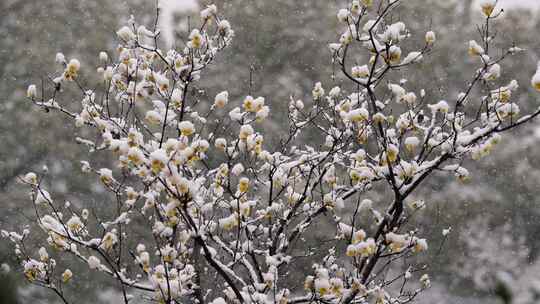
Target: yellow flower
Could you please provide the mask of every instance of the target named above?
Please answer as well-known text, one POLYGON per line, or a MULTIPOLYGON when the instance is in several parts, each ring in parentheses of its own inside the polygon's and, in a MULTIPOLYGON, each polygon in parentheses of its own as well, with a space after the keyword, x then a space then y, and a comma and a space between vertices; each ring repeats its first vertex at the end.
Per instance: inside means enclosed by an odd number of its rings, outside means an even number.
POLYGON ((356 245, 359 252, 361 256, 366 257, 371 255, 375 253, 376 247, 376 246, 375 242, 373 238, 370 238, 365 241, 361 242, 356 245))
POLYGON ((24 272, 26 278, 31 282, 36 280, 38 272, 37 269, 33 268, 29 268, 31 269, 26 269, 24 272))
POLYGON ((194 29, 191 33, 189 37, 190 41, 190 46, 197 49, 201 47, 203 42, 203 38, 198 29, 194 29))
POLYGON ((361 242, 365 240, 366 234, 364 230, 362 228, 354 233, 352 242, 355 244, 361 242))
POLYGON ((396 46, 392 46, 389 48, 388 55, 388 61, 392 64, 398 64, 401 59, 401 55, 402 53, 400 48, 396 46))
POLYGON ((77 74, 80 68, 80 62, 76 59, 71 59, 66 68, 64 72, 64 77, 68 80, 74 80, 77 76, 77 74))
POLYGON ((395 145, 391 144, 390 144, 387 149, 387 158, 390 163, 396 162, 399 152, 398 148, 395 145))
POLYGON ((255 110, 254 105, 254 100, 252 96, 247 96, 243 103, 243 107, 245 111, 252 112, 256 111, 255 110))
POLYGON ((157 174, 160 172, 165 168, 167 160, 167 156, 166 152, 162 149, 158 149, 150 154, 151 164, 152 173, 157 174))
POLYGON ((482 11, 486 17, 490 17, 492 14, 494 10, 496 4, 496 0, 482 0, 480 4, 482 11))
POLYGON ((360 173, 356 170, 351 170, 349 174, 350 178, 351 178, 351 182, 354 184, 356 184, 360 181, 361 177, 360 173))
POLYGON ((469 42, 469 46, 468 53, 472 56, 479 56, 484 54, 484 50, 476 41, 472 40, 470 41, 469 42))
POLYGON ((358 251, 355 245, 352 244, 347 246, 346 253, 347 256, 352 257, 357 256, 359 252, 358 251))
POLYGON ((62 274, 62 279, 64 283, 67 283, 72 278, 73 274, 71 270, 70 269, 66 269, 62 274))
POLYGON ((369 69, 367 65, 362 65, 364 66, 356 66, 352 67, 351 71, 351 75, 355 78, 365 78, 369 76, 369 69))
POLYGON ((249 179, 245 177, 244 177, 239 180, 238 189, 241 193, 244 193, 248 191, 249 187, 249 179))
POLYGON ((242 125, 240 129, 239 138, 242 140, 246 140, 248 137, 249 136, 253 134, 254 132, 253 128, 249 125, 242 125))
POLYGON ((183 121, 178 124, 178 127, 181 132, 181 135, 185 136, 189 136, 193 134, 195 131, 193 123, 192 123, 188 121, 183 121))
POLYGON ((189 181, 186 179, 182 177, 179 182, 178 187, 179 191, 183 194, 185 194, 189 193, 189 181))
POLYGON ((323 296, 329 292, 331 287, 329 282, 328 279, 322 278, 320 278, 315 280, 315 288, 318 293, 322 296, 323 296))

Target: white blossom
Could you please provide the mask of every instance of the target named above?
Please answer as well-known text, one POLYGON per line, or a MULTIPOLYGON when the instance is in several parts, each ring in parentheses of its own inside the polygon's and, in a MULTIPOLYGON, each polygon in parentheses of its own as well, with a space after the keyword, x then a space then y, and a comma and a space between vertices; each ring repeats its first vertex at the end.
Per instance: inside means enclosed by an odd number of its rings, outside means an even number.
POLYGON ((195 131, 194 124, 189 121, 183 121, 178 124, 178 128, 183 136, 188 136, 192 135, 195 131))
POLYGON ((37 94, 37 90, 36 85, 32 84, 33 85, 29 85, 27 91, 27 96, 28 98, 33 99, 35 98, 37 94))
POLYGON ((128 42, 132 40, 136 37, 132 30, 127 26, 124 26, 116 32, 116 33, 120 39, 121 38, 123 41, 128 42))
POLYGON ((57 53, 55 57, 55 62, 61 64, 65 63, 66 62, 64 54, 60 53, 57 53))
POLYGON ((426 44, 431 45, 435 43, 436 41, 436 36, 435 32, 431 31, 427 31, 429 32, 426 32, 425 37, 426 44))
POLYGON ((223 108, 228 102, 228 92, 226 91, 222 91, 224 92, 221 92, 215 96, 214 105, 218 108, 223 108))
POLYGON ((536 72, 532 78, 531 81, 531 83, 533 87, 536 91, 540 92, 540 63, 539 61, 537 70, 536 72))
POLYGON ((484 50, 476 41, 472 40, 470 41, 469 42, 469 49, 468 51, 471 56, 480 56, 484 54, 484 50))
POLYGON ((497 0, 481 0, 480 2, 480 6, 484 15, 489 18, 492 14, 494 9, 497 2, 497 0))
POLYGON ((101 263, 99 259, 98 258, 94 256, 90 256, 87 261, 90 269, 99 269, 97 268, 101 267, 101 263))
POLYGON ((108 55, 107 54, 107 53, 102 51, 102 52, 99 53, 99 59, 101 62, 102 63, 107 63, 109 59, 108 55))

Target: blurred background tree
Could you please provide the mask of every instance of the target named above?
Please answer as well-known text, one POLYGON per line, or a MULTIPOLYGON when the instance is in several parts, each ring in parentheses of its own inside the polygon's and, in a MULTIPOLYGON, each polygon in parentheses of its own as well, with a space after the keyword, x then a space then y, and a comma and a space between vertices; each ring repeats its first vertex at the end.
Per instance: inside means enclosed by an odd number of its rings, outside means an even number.
MULTIPOLYGON (((74 145, 74 139, 67 135, 72 126, 65 121, 42 119, 48 114, 39 112, 24 101, 28 78, 38 84, 47 80, 47 72, 55 68, 54 59, 55 53, 61 51, 68 57, 95 59, 81 64, 90 68, 97 67, 98 53, 106 49, 112 57, 115 49, 114 32, 132 13, 142 23, 152 24, 155 16, 154 0, 129 0, 125 2, 52 0, 31 1, 3 0, 0 4, 0 122, 0 189, 2 200, 0 207, 0 228, 12 227, 31 210, 26 194, 15 190, 16 177, 26 171, 48 165, 55 195, 76 204, 83 201, 98 209, 105 199, 99 185, 87 185, 74 168, 80 165, 66 161, 88 153, 86 148, 74 145)), ((540 281, 537 258, 540 244, 536 237, 540 231, 540 189, 537 184, 540 177, 540 157, 531 151, 540 141, 540 130, 537 123, 514 133, 514 139, 530 133, 534 140, 520 144, 509 138, 499 152, 473 170, 473 179, 466 184, 436 179, 416 195, 427 202, 426 212, 433 214, 422 218, 425 229, 440 237, 431 244, 430 261, 435 282, 439 282, 421 302, 428 303, 473 303, 504 298, 497 275, 489 286, 474 284, 476 274, 457 276, 451 274, 464 265, 459 263, 463 256, 469 263, 467 269, 482 271, 495 265, 463 253, 470 249, 471 237, 483 236, 477 242, 498 239, 500 233, 528 248, 529 255, 518 259, 517 270, 527 274, 528 280, 504 281, 514 293, 532 295, 512 298, 515 303, 534 304, 534 282, 540 281), (451 224, 454 228, 446 240, 440 232, 451 224), (448 248, 442 256, 438 251, 439 245, 448 248), (507 163, 505 168, 495 167, 494 163, 507 163)), ((226 88, 233 99, 242 99, 245 92, 265 97, 275 111, 285 111, 289 98, 302 99, 309 94, 315 82, 322 81, 329 86, 342 80, 338 70, 332 79, 334 70, 327 44, 337 38, 335 13, 346 1, 287 1, 222 0, 217 3, 236 31, 235 41, 226 54, 218 59, 200 86, 197 98, 210 101, 216 93, 226 88)), ((417 66, 407 86, 417 92, 425 87, 428 98, 434 101, 447 98, 451 101, 467 84, 473 72, 464 42, 478 37, 475 20, 478 12, 473 9, 473 1, 410 0, 402 4, 406 10, 392 20, 405 20, 409 29, 422 40, 424 31, 435 29, 438 39, 435 51, 417 66)), ((501 68, 516 76, 522 86, 527 86, 540 50, 540 44, 535 35, 540 24, 537 14, 530 10, 506 9, 505 18, 498 22, 498 35, 509 37, 527 51, 501 68)), ((76 291, 83 304, 105 300, 89 292, 88 283, 110 289, 107 283, 84 278, 78 282, 76 291)), ((186 37, 190 27, 193 11, 175 12, 172 27, 177 37, 186 37)), ((512 259, 512 250, 494 243, 485 254, 489 257, 502 254, 512 259)), ((538 101, 524 94, 519 102, 523 112, 538 107, 538 101)), ((267 125, 279 136, 285 115, 273 117, 267 125)), ((49 294, 23 292, 22 304, 37 298, 49 298, 49 294)), ((0 287, 5 288, 23 280, 2 275, 0 287)), ((313 238, 314 246, 320 246, 322 241, 316 234, 313 238)), ((0 257, 9 254, 4 247, 0 242, 0 257)), ((291 282, 298 280, 304 274, 291 274, 291 282)), ((0 303, 16 303, 12 300, 0 299, 0 303)), ((200 0, 199 7, 210 3, 200 0)), ((0 296, 10 296, 0 290, 0 296)), ((175 45, 174 35, 170 44, 175 45)))

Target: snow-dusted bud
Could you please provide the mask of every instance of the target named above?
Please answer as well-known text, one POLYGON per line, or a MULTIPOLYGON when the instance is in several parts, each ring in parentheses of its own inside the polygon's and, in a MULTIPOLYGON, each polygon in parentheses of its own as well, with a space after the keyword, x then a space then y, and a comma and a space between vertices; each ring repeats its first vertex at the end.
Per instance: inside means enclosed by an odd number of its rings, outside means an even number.
POLYGON ((174 106, 178 108, 181 106, 183 99, 183 93, 181 89, 175 88, 172 93, 171 96, 171 101, 174 106))
POLYGON ((451 227, 447 228, 442 230, 442 235, 445 237, 449 235, 452 229, 451 227))
POLYGON ((531 85, 532 83, 533 88, 539 92, 540 92, 540 62, 538 62, 538 65, 536 73, 534 75, 531 80, 531 85))
POLYGON ((337 86, 335 87, 334 87, 330 90, 329 95, 330 97, 335 98, 339 97, 339 96, 341 93, 341 88, 337 86))
POLYGON ((69 63, 68 63, 64 72, 64 78, 68 80, 74 80, 77 76, 80 69, 80 62, 76 59, 71 59, 69 63))
POLYGON ((483 13, 486 17, 490 17, 492 14, 496 5, 497 0, 481 0, 480 2, 480 6, 483 13))
POLYGON ((409 152, 413 152, 420 142, 418 138, 416 137, 407 137, 405 140, 404 145, 405 143, 405 147, 409 152))
POLYGON ((156 34, 153 32, 149 30, 143 25, 142 25, 137 28, 137 35, 139 38, 144 37, 154 37, 156 34))
POLYGON ((150 124, 152 125, 156 125, 160 124, 162 120, 162 116, 159 112, 152 110, 151 110, 147 112, 145 116, 145 120, 150 124))
POLYGON ((244 177, 239 180, 238 187, 239 192, 244 193, 248 191, 249 187, 249 183, 250 183, 248 178, 244 177))
POLYGON ((66 269, 62 274, 62 281, 65 283, 69 282, 70 280, 73 276, 73 274, 71 270, 70 269, 66 269))
POLYGON ((388 61, 392 64, 398 64, 401 59, 402 50, 397 46, 394 45, 390 47, 388 51, 388 61))
POLYGON ((470 41, 469 42, 469 47, 468 51, 471 56, 480 56, 484 54, 484 50, 476 41, 472 40, 470 41))
POLYGON ((338 12, 337 17, 340 22, 347 22, 350 12, 346 9, 340 9, 338 12))
POLYGON ((351 75, 356 78, 365 78, 369 76, 370 70, 369 72, 369 68, 367 65, 363 65, 361 66, 355 66, 351 68, 351 75))
POLYGON ((178 127, 181 132, 181 135, 185 136, 189 136, 193 134, 195 131, 194 124, 189 121, 183 121, 178 124, 178 127))
POLYGON ((2 263, 0 266, 0 274, 7 274, 11 271, 11 267, 6 263, 2 263))
POLYGON ((87 209, 83 209, 81 213, 82 218, 85 220, 87 220, 89 216, 89 210, 87 209))
POLYGON ((139 243, 136 247, 136 250, 138 254, 140 254, 145 251, 146 251, 146 248, 144 244, 139 243))
POLYGON ((23 181, 29 184, 36 185, 37 183, 37 175, 33 172, 29 172, 23 177, 23 181))
POLYGON ((324 96, 325 92, 325 91, 322 86, 321 82, 317 82, 312 92, 313 98, 315 100, 317 100, 323 96, 324 96))
POLYGON ((101 266, 101 262, 100 261, 97 257, 93 256, 90 256, 87 261, 90 269, 97 269, 101 266))
POLYGON ((222 229, 226 230, 230 230, 235 227, 238 226, 239 218, 237 213, 234 213, 229 216, 221 219, 219 221, 219 225, 222 229))
POLYGON ((432 111, 433 112, 437 112, 448 113, 449 109, 449 106, 447 102, 443 100, 441 102, 440 100, 437 104, 429 105, 428 106, 432 111))
POLYGON ((426 204, 424 200, 414 200, 416 201, 411 201, 408 205, 412 210, 416 211, 424 209, 426 206, 426 204))
POLYGON ((351 110, 348 115, 348 119, 351 121, 356 122, 361 122, 367 120, 369 116, 369 113, 367 109, 363 108, 358 108, 360 109, 351 110))
POLYGON ((61 64, 65 63, 66 62, 64 54, 63 54, 59 52, 59 53, 56 54, 55 58, 55 62, 61 64))
POLYGON ((219 33, 223 36, 227 36, 230 32, 231 34, 231 26, 229 21, 227 20, 222 20, 218 23, 218 27, 219 33))
POLYGON ((425 38, 426 44, 431 45, 435 43, 436 41, 436 36, 435 32, 431 31, 429 31, 425 34, 425 38))
POLYGON ((33 99, 35 98, 37 94, 37 90, 36 85, 32 84, 28 86, 27 93, 27 97, 31 99, 33 99))
POLYGON ((107 185, 107 186, 111 184, 114 180, 112 173, 112 170, 111 170, 107 168, 101 168, 98 172, 100 176, 100 180, 101 180, 103 184, 107 185))
POLYGON ((426 239, 417 239, 413 248, 413 252, 418 253, 423 252, 428 250, 428 245, 426 239))
POLYGON ((215 107, 219 108, 223 108, 228 102, 228 95, 229 95, 227 91, 223 91, 223 92, 218 93, 215 97, 214 103, 215 107))
POLYGON ((414 106, 416 103, 417 97, 415 93, 414 92, 410 92, 404 95, 403 95, 401 99, 406 103, 411 106, 414 106))
POLYGON ((216 5, 212 4, 213 5, 208 5, 207 8, 203 9, 200 14, 202 20, 206 20, 204 21, 211 19, 213 15, 214 15, 217 13, 217 9, 216 5))
POLYGON ((136 37, 131 28, 127 26, 125 26, 120 29, 117 32, 118 37, 122 39, 124 42, 128 42, 132 40, 136 37))
POLYGON ((224 138, 217 138, 214 143, 215 147, 222 151, 224 151, 226 147, 227 143, 226 139, 224 138))
POLYGON ((209 303, 212 304, 227 304, 227 302, 221 297, 219 297, 215 299, 211 302, 209 303))
POLYGON ((399 148, 396 146, 392 144, 389 144, 387 149, 386 151, 386 155, 389 162, 392 163, 396 161, 399 154, 399 148))
POLYGON ((256 113, 256 121, 259 122, 260 122, 266 119, 268 116, 270 112, 270 108, 268 106, 264 106, 261 108, 256 113))
POLYGON ((237 176, 238 176, 244 172, 244 166, 240 163, 236 164, 231 170, 231 174, 232 173, 237 176))
POLYGON ((197 49, 201 47, 203 43, 203 37, 198 29, 193 29, 193 30, 189 36, 190 42, 189 40, 188 45, 189 47, 197 49))
POLYGON ((421 61, 423 58, 423 54, 422 56, 421 52, 411 52, 403 59, 402 64, 416 63, 421 61))
POLYGON ((459 167, 455 172, 456 177, 462 182, 465 182, 470 179, 469 172, 466 168, 462 167, 459 167))
POLYGON ((103 74, 103 79, 106 81, 111 81, 113 76, 113 68, 109 66, 105 69, 105 70, 103 74))
POLYGON ((43 262, 47 262, 49 260, 49 256, 48 253, 44 247, 41 247, 38 251, 40 258, 41 261, 43 262))
POLYGON ((37 196, 36 194, 35 203, 37 205, 48 204, 52 203, 52 200, 50 195, 48 191, 41 189, 37 191, 37 196))
POLYGON ((499 64, 493 64, 489 69, 483 76, 484 80, 488 81, 492 81, 497 79, 500 77, 501 73, 501 68, 499 64))
POLYGON ((355 15, 356 16, 358 16, 360 12, 360 2, 357 0, 353 0, 351 4, 351 13, 355 15))
POLYGON ((516 54, 524 51, 525 50, 521 48, 516 46, 512 46, 514 47, 509 48, 509 52, 513 55, 515 55, 516 54))
POLYGON ((426 288, 430 286, 431 284, 430 279, 428 274, 425 274, 421 276, 420 281, 423 287, 426 288))
POLYGON ((254 98, 251 96, 247 96, 244 100, 243 105, 242 105, 245 111, 249 112, 253 112, 254 110, 254 98))
POLYGON ((252 135, 254 132, 253 127, 252 129, 251 125, 242 125, 239 133, 239 137, 240 139, 245 140, 249 137, 248 136, 252 135))
POLYGON ((108 59, 109 59, 107 53, 102 51, 102 52, 99 53, 99 59, 101 63, 107 63, 108 59))
POLYGON ((329 293, 330 291, 331 286, 329 280, 326 278, 316 278, 314 284, 315 290, 322 296, 323 296, 329 293))
POLYGON ((150 154, 151 168, 154 173, 157 174, 163 170, 168 162, 168 158, 165 150, 161 149, 159 149, 154 151, 150 154))

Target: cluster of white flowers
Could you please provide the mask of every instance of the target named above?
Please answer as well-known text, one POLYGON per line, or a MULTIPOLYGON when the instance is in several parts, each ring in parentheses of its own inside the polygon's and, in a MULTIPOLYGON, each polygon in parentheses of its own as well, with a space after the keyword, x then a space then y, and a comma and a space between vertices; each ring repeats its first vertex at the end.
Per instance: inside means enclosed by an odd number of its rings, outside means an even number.
MULTIPOLYGON (((133 22, 117 31, 120 42, 116 54, 100 52, 97 72, 101 83, 91 90, 81 89, 83 96, 76 113, 54 100, 41 100, 36 85, 28 86, 27 96, 35 105, 71 116, 76 127, 95 130, 95 140, 76 138, 94 153, 101 153, 115 162, 115 167, 96 169, 89 161, 81 161, 83 174, 100 181, 116 203, 108 218, 92 217, 88 209, 67 203, 59 205, 41 182, 46 174, 27 173, 20 181, 30 187, 39 226, 48 235, 47 243, 60 254, 86 261, 87 267, 119 281, 127 302, 129 288, 149 292, 155 301, 170 304, 190 297, 201 303, 298 303, 314 301, 329 303, 359 303, 371 298, 377 303, 408 302, 430 285, 430 278, 411 265, 403 275, 404 282, 398 294, 379 277, 392 265, 381 261, 419 254, 429 249, 421 231, 405 226, 406 221, 428 204, 410 195, 429 175, 444 171, 465 182, 471 174, 463 165, 463 158, 479 159, 493 150, 504 132, 537 117, 540 110, 520 118, 519 106, 513 101, 519 87, 517 81, 496 85, 502 74, 500 61, 517 52, 516 46, 497 57, 489 47, 492 42, 487 28, 483 29, 482 42, 470 41, 468 51, 479 66, 469 86, 455 100, 427 101, 426 90, 413 91, 406 82, 387 79, 394 69, 412 69, 436 46, 436 34, 432 30, 422 35, 422 46, 410 49, 405 43, 412 35, 404 22, 386 23, 388 15, 398 8, 399 0, 381 1, 376 10, 372 0, 352 1, 337 13, 342 30, 337 42, 330 45, 333 59, 350 82, 330 88, 318 81, 312 89, 310 102, 291 98, 287 111, 287 128, 273 149, 265 145, 266 134, 260 124, 272 113, 265 97, 232 96, 222 87, 212 100, 192 98, 195 85, 218 53, 229 45, 234 34, 229 23, 218 15, 217 5, 209 5, 201 11, 201 26, 191 29, 183 49, 164 51, 157 48, 158 29, 150 30, 133 22), (304 292, 285 285, 286 267, 294 268, 293 251, 307 244, 305 237, 324 214, 335 223, 337 233, 328 239, 335 242, 326 257, 319 261, 320 250, 305 250, 314 270, 306 277, 304 292), (368 192, 378 184, 385 184, 394 199, 389 203, 371 201, 368 192), (347 60, 356 45, 367 53, 367 59, 350 67, 347 60), (475 86, 490 85, 478 104, 468 100, 475 86), (200 288, 201 275, 218 278, 210 293, 200 288), (146 228, 152 239, 133 241, 135 226, 146 228), (476 117, 463 110, 465 105, 478 108, 476 117), (421 288, 407 287, 405 282, 415 279, 421 288), (311 139, 308 145, 301 141, 303 134, 311 139), (134 263, 126 262, 128 251, 134 263), (125 268, 133 263, 139 268, 125 268)), ((1 235, 15 243, 15 252, 28 279, 55 290, 55 280, 70 281, 74 275, 68 268, 61 273, 51 271, 56 264, 44 247, 35 254, 26 251, 24 244, 27 233, 5 232, 1 235)), ((68 61, 59 53, 56 61, 64 66, 56 81, 76 81, 87 72, 75 58, 68 61)), ((495 12, 496 1, 486 0, 480 3, 487 23, 499 16, 495 12)), ((540 67, 530 82, 540 92, 540 67)))

